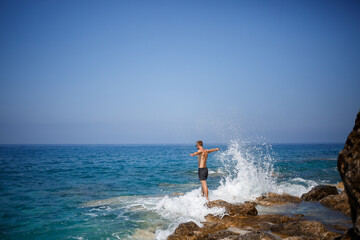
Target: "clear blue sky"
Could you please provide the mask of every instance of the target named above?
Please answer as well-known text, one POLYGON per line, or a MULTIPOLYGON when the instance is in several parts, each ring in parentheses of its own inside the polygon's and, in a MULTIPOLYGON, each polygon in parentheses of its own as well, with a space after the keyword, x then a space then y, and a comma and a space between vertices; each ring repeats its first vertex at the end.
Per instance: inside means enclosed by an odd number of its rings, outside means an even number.
POLYGON ((222 142, 235 137, 244 138, 264 137, 271 142, 337 142, 344 143, 353 126, 356 115, 360 108, 360 1, 255 1, 83 1, 51 0, 33 1, 1 0, 0 8, 0 143, 115 143, 191 143, 199 139, 209 142, 222 142))

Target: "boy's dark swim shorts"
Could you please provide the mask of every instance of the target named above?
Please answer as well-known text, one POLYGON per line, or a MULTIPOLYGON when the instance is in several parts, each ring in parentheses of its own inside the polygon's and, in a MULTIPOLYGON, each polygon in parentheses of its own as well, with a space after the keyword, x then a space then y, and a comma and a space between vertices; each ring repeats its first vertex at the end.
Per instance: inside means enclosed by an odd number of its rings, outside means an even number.
POLYGON ((204 168, 199 168, 198 171, 199 180, 206 180, 208 176, 208 168, 206 167, 204 168))

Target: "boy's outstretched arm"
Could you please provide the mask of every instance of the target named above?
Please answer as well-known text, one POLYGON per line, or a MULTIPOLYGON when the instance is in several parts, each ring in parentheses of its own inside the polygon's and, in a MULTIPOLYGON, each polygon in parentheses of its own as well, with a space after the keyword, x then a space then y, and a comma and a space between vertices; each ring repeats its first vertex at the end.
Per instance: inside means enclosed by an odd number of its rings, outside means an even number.
POLYGON ((200 154, 199 153, 199 152, 195 152, 191 154, 188 155, 193 156, 200 154))
POLYGON ((214 148, 216 149, 212 149, 208 150, 208 153, 213 153, 211 152, 219 151, 219 148, 214 148))

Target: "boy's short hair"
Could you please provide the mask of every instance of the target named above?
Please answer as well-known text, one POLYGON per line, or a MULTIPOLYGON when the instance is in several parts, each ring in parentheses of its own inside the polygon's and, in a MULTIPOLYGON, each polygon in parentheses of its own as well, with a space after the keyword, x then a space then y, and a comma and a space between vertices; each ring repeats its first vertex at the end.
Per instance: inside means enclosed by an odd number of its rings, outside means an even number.
POLYGON ((200 140, 195 143, 201 146, 203 146, 203 142, 200 140))

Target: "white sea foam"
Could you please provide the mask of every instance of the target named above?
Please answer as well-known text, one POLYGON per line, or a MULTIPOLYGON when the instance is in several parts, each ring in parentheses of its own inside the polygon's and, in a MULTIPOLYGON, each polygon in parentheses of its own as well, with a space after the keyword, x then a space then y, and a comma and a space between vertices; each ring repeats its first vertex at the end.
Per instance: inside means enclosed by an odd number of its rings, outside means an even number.
POLYGON ((215 214, 213 215, 223 216, 225 212, 225 208, 209 208, 205 205, 207 201, 206 198, 200 196, 200 188, 189 192, 182 196, 176 197, 170 197, 166 196, 157 204, 156 209, 157 213, 161 215, 164 219, 168 219, 173 223, 165 230, 156 230, 156 239, 166 239, 168 235, 170 235, 180 223, 184 222, 193 221, 197 224, 201 226, 201 221, 205 220, 205 216, 209 214, 215 214))
POLYGON ((123 203, 125 198, 127 198, 127 196, 119 196, 121 197, 117 197, 106 199, 97 200, 89 201, 85 203, 84 204, 85 207, 94 207, 110 205, 114 205, 123 203))
POLYGON ((85 213, 85 215, 93 217, 97 217, 99 215, 94 213, 93 213, 89 212, 91 213, 85 213))
POLYGON ((153 240, 155 238, 154 229, 152 228, 148 228, 150 229, 136 229, 131 237, 132 239, 137 240, 153 240))
POLYGON ((207 208, 205 205, 207 201, 206 198, 200 196, 200 188, 199 188, 185 194, 185 195, 177 197, 172 197, 166 196, 157 204, 156 209, 159 214, 163 217, 169 219, 190 218, 199 222, 205 220, 205 215, 210 214, 222 215, 224 213, 224 209, 220 208, 207 208))
MULTIPOLYGON (((303 194, 311 190, 313 187, 314 186, 319 185, 317 184, 311 184, 307 186, 303 186, 305 185, 289 182, 282 182, 278 184, 277 189, 277 193, 281 194, 283 193, 287 193, 294 196, 299 196, 299 197, 303 194)), ((313 182, 312 180, 311 182, 313 182)))

